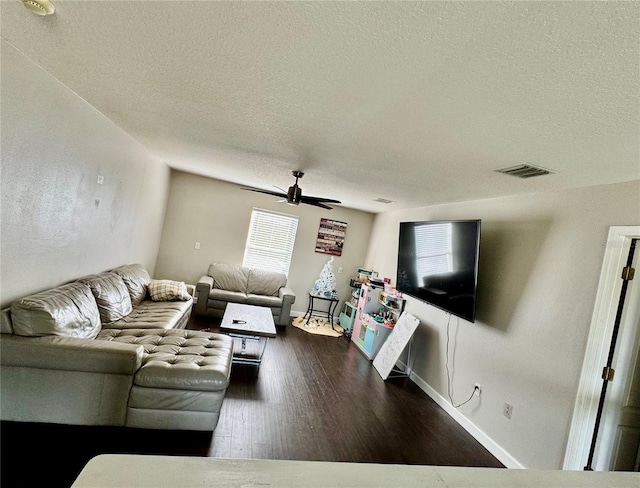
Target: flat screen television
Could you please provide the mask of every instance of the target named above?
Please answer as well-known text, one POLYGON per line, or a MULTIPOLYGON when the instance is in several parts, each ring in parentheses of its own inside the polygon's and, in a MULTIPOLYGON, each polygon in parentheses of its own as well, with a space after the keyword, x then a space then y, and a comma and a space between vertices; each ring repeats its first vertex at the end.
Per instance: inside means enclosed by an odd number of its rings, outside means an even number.
POLYGON ((396 283, 397 290, 423 301, 470 322, 475 322, 481 221, 476 220, 401 222, 399 232, 399 246, 396 283))

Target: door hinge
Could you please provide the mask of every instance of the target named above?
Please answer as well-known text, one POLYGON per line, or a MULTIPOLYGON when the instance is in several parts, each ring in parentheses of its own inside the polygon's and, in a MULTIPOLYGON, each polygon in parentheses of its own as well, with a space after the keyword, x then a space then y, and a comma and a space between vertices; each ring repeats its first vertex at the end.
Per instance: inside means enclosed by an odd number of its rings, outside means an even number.
POLYGON ((635 272, 635 268, 631 267, 624 267, 622 271, 622 275, 621 278, 626 281, 630 281, 633 280, 635 272))
POLYGON ((609 367, 603 367, 602 380, 613 381, 615 371, 613 368, 609 367))

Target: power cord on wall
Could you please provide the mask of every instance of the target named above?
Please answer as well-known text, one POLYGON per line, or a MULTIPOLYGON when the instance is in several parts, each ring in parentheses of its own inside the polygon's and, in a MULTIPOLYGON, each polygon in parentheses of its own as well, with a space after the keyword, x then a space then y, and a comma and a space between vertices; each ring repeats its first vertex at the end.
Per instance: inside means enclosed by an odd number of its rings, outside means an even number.
POLYGON ((448 362, 449 362, 449 353, 450 331, 450 325, 452 314, 449 314, 446 331, 446 361, 445 363, 447 375, 447 392, 451 403, 454 408, 458 408, 470 402, 475 394, 479 388, 476 384, 469 398, 465 401, 457 405, 455 404, 451 393, 452 385, 452 379, 450 373, 448 362))

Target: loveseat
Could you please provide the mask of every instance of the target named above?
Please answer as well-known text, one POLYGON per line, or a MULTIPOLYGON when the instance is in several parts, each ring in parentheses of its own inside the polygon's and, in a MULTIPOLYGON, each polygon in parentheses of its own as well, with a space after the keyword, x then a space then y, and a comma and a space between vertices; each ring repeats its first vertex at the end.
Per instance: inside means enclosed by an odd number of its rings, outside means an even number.
POLYGON ((141 265, 128 265, 32 295, 12 303, 10 308, 2 311, 0 343, 0 413, 3 420, 89 425, 109 425, 145 428, 214 431, 229 380, 233 346, 232 339, 225 335, 184 329, 190 315, 193 301, 187 285, 166 280, 152 280, 141 265))
POLYGON ((295 293, 287 286, 287 276, 281 273, 252 268, 221 263, 214 263, 209 266, 207 274, 202 276, 196 284, 197 301, 195 311, 196 315, 207 315, 217 317, 223 317, 227 303, 236 303, 266 307, 270 308, 276 325, 286 326, 290 318, 291 305, 295 302, 295 293))

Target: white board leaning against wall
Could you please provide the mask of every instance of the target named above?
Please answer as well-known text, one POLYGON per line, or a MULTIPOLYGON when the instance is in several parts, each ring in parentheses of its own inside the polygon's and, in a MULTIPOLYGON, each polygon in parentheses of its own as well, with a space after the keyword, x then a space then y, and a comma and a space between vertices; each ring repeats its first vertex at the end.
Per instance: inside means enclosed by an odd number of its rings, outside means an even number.
POLYGON ((411 338, 419 324, 419 320, 407 312, 403 312, 394 327, 389 336, 382 346, 373 361, 373 366, 385 381, 388 378, 401 355, 411 338))

